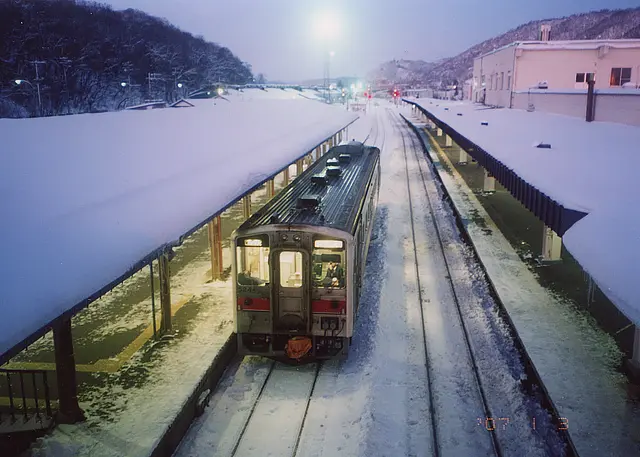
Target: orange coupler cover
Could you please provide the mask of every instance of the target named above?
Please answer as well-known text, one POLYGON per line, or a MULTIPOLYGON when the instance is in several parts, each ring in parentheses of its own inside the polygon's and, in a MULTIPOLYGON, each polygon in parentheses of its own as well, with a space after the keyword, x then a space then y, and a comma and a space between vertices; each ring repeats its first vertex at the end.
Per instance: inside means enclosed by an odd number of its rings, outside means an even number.
POLYGON ((290 358, 298 360, 306 355, 310 351, 312 347, 312 343, 310 338, 306 337, 294 337, 289 339, 285 347, 286 354, 290 358))

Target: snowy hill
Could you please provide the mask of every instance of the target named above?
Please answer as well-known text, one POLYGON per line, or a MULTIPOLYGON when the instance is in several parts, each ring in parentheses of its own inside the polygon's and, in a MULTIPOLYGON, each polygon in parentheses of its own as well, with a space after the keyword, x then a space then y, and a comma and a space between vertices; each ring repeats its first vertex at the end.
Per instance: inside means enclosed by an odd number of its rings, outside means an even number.
POLYGON ((397 60, 384 63, 371 74, 376 81, 389 80, 394 82, 412 84, 427 84, 433 87, 464 81, 471 77, 474 58, 485 53, 516 41, 536 40, 541 24, 551 24, 551 40, 588 39, 623 39, 640 38, 640 7, 623 10, 605 10, 574 15, 566 17, 532 21, 476 45, 456 56, 433 63, 418 61, 397 60))
POLYGON ((419 83, 423 80, 423 75, 432 70, 438 63, 432 63, 419 60, 415 61, 401 59, 403 60, 395 60, 383 63, 380 67, 369 74, 368 79, 376 81, 380 85, 387 83, 400 82, 410 84, 415 83, 419 83))
POLYGON ((252 81, 251 67, 239 59, 227 48, 192 35, 177 28, 164 19, 157 18, 137 10, 114 11, 108 6, 97 3, 66 0, 0 0, 0 82, 0 117, 25 117, 39 114, 45 116, 89 112, 107 111, 137 104, 149 99, 174 100, 185 95, 189 91, 217 81, 243 83, 252 81), (32 85, 39 76, 41 103, 35 104, 32 85), (8 83, 19 78, 31 82, 19 85, 8 83))

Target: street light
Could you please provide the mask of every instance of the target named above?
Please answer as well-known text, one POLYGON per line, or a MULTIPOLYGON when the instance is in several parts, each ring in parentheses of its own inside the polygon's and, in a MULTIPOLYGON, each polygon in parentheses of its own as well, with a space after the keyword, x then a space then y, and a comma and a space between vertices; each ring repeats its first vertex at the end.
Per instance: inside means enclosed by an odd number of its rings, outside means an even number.
POLYGON ((121 82, 120 84, 123 88, 127 86, 127 83, 125 82, 121 82))
POLYGON ((331 87, 330 76, 330 70, 331 58, 335 55, 335 51, 329 51, 329 56, 327 62, 327 75, 328 95, 328 99, 329 103, 332 103, 331 87))
MULTIPOLYGON (((42 110, 42 105, 40 91, 40 87, 38 83, 37 87, 38 103, 38 114, 40 117, 42 110)), ((22 79, 16 79, 15 78, 14 83, 19 86, 23 83, 25 83, 29 84, 32 88, 33 90, 34 86, 30 81, 22 79)))

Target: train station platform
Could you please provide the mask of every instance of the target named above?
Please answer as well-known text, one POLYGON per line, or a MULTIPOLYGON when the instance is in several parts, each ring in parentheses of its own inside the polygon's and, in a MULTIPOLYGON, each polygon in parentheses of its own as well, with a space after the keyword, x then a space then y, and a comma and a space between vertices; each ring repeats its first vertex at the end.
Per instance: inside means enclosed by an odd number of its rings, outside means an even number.
MULTIPOLYGON (((540 279, 503 234, 486 210, 482 193, 471 188, 468 180, 458 171, 461 167, 452 160, 452 155, 458 152, 458 147, 437 134, 438 127, 428 128, 423 116, 406 106, 401 112, 407 117, 421 135, 429 149, 428 153, 448 195, 452 205, 494 289, 546 390, 561 418, 580 457, 598 457, 604 455, 636 455, 640 447, 640 407, 635 389, 619 370, 621 355, 612 338, 596 326, 592 319, 568 304, 563 297, 541 283, 540 279)), ((492 198, 490 193, 485 200, 492 198)))
MULTIPOLYGON (((76 316, 73 330, 79 382, 81 389, 79 400, 87 421, 68 425, 58 425, 51 433, 38 439, 26 454, 33 456, 57 456, 104 457, 119 456, 148 457, 162 448, 178 416, 185 411, 185 406, 206 380, 213 367, 223 366, 222 358, 233 343, 233 306, 231 282, 228 278, 232 252, 228 242, 232 231, 244 221, 245 209, 241 203, 231 206, 221 214, 223 261, 225 273, 220 280, 211 280, 211 260, 207 225, 194 233, 175 249, 175 256, 171 261, 171 286, 173 330, 170 335, 156 339, 150 320, 152 309, 149 287, 149 269, 142 270, 76 316)), ((54 369, 51 338, 49 334, 35 343, 26 351, 13 358, 8 366, 15 368, 54 369)), ((350 138, 364 139, 372 129, 365 118, 349 127, 350 138)), ((257 209, 268 200, 266 188, 262 187, 251 193, 252 207, 257 209)), ((285 174, 279 174, 274 180, 274 191, 277 192, 285 186, 285 174)), ((294 180, 298 172, 293 164, 286 177, 294 180)), ((157 295, 159 287, 155 276, 157 295)))

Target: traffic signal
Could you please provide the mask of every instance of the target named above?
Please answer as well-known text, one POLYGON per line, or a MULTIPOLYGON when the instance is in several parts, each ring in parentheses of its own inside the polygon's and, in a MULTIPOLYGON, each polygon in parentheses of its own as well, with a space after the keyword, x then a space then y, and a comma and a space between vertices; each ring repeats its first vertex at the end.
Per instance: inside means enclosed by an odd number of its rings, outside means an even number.
POLYGON ((393 97, 398 97, 399 95, 399 93, 397 89, 394 89, 393 93, 393 97))
POLYGON ((365 98, 368 98, 368 93, 365 91, 363 95, 364 95, 365 98))

